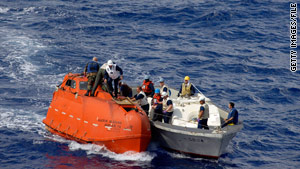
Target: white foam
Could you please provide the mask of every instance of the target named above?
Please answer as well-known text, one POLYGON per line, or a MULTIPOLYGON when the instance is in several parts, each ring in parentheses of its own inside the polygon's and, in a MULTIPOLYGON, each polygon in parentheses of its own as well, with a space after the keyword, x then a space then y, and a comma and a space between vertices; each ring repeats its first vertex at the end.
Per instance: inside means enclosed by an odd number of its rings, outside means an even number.
POLYGON ((41 145, 45 143, 45 141, 43 140, 33 140, 33 144, 41 145))
POLYGON ((46 132, 43 136, 46 138, 50 139, 57 142, 69 144, 73 142, 70 140, 68 140, 64 138, 57 135, 53 134, 49 132, 46 132))
POLYGON ((215 159, 209 159, 198 157, 192 157, 188 155, 182 153, 172 152, 168 152, 168 153, 171 157, 177 159, 175 158, 182 159, 189 159, 197 161, 205 161, 216 162, 219 160, 215 159))
POLYGON ((122 154, 117 154, 108 150, 107 150, 105 146, 101 146, 93 144, 81 144, 74 141, 72 141, 69 145, 69 149, 73 151, 78 150, 85 150, 89 156, 89 154, 96 154, 113 159, 119 161, 129 161, 144 162, 151 161, 156 155, 149 152, 143 152, 139 153, 133 152, 126 152, 122 154))
MULTIPOLYGON (((61 74, 55 75, 56 74, 41 75, 38 73, 41 68, 52 67, 53 63, 48 61, 54 58, 50 58, 46 55, 39 58, 40 61, 36 61, 36 55, 47 48, 37 40, 31 38, 19 30, 15 30, 11 29, 9 30, 5 29, 1 29, 0 32, 1 39, 0 44, 5 50, 6 56, 4 56, 3 61, 7 63, 7 67, 0 68, 1 73, 5 70, 6 75, 11 78, 10 82, 14 83, 18 82, 24 85, 29 85, 33 84, 41 86, 49 87, 53 87, 53 90, 58 83, 61 82, 65 74, 61 74), (40 65, 40 62, 45 63, 40 65), (47 81, 47 83, 44 82, 47 81)), ((29 8, 26 10, 34 10, 34 8, 29 8)), ((82 72, 82 67, 80 69, 82 72)), ((74 68, 71 69, 74 71, 74 68)), ((76 70, 79 70, 77 67, 76 70)))
POLYGON ((193 158, 189 156, 181 153, 172 152, 168 152, 169 155, 173 158, 187 159, 193 158))
POLYGON ((35 7, 27 7, 29 8, 25 8, 22 10, 26 13, 30 13, 35 11, 35 7))
POLYGON ((0 7, 0 13, 2 13, 3 14, 8 12, 9 10, 9 8, 4 8, 0 7))
POLYGON ((0 124, 0 128, 5 127, 12 129, 29 132, 36 132, 40 134, 42 134, 46 131, 44 131, 44 127, 42 123, 42 119, 45 118, 33 112, 25 110, 11 109, 0 108, 0 119, 1 123, 0 124))
MULTIPOLYGON (((14 31, 15 30, 11 30, 3 39, 2 43, 1 41, 1 46, 2 46, 6 49, 8 54, 3 60, 4 61, 9 63, 9 69, 7 69, 7 74, 11 77, 19 81, 23 81, 25 77, 27 80, 29 76, 33 76, 37 70, 38 72, 39 66, 34 64, 34 59, 30 57, 34 57, 36 53, 41 50, 44 46, 32 39, 23 35, 19 35, 19 33, 14 31)), ((4 31, 1 35, 6 33, 4 31)))

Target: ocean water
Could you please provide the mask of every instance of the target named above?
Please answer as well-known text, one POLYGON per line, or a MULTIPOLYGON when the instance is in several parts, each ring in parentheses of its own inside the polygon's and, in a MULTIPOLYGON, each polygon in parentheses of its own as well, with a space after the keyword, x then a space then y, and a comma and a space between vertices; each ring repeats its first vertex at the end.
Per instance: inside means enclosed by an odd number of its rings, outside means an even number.
POLYGON ((0 0, 0 6, 0 168, 119 168, 196 168, 298 168, 300 164, 300 71, 294 73, 289 70, 290 34, 290 4, 284 0, 218 0, 163 0, 159 1, 141 0, 50 0, 0 0), (83 145, 54 135, 46 131, 42 122, 45 117, 56 85, 62 82, 64 75, 69 72, 77 73, 82 72, 85 65, 93 56, 97 56, 102 64, 112 58, 124 71, 125 82, 132 85, 141 84, 144 75, 149 75, 155 83, 161 77, 165 78, 168 85, 178 89, 185 75, 190 76, 192 82, 208 97, 225 110, 229 101, 234 101, 244 123, 244 127, 231 142, 219 160, 211 160, 191 157, 166 151, 156 143, 151 143, 146 152, 135 154, 116 154, 107 150, 103 147, 90 144, 83 145))

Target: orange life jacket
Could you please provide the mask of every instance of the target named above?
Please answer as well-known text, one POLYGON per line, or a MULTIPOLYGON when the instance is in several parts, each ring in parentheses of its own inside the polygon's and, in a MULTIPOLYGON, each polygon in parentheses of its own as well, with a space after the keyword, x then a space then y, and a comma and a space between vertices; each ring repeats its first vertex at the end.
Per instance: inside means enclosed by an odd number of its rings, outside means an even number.
POLYGON ((151 83, 153 85, 152 81, 145 82, 145 80, 143 81, 142 90, 146 93, 151 93, 152 91, 150 87, 149 86, 151 83))
POLYGON ((160 101, 161 97, 161 95, 159 94, 154 94, 153 97, 153 103, 156 103, 160 101))

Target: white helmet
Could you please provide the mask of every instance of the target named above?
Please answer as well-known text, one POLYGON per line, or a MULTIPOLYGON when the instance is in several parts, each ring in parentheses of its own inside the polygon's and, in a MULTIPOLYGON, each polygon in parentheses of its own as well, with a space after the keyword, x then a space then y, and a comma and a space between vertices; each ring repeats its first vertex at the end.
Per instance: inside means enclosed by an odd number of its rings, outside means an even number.
POLYGON ((146 79, 150 79, 150 76, 149 75, 145 75, 144 77, 145 81, 146 79))
POLYGON ((204 101, 205 103, 205 97, 201 96, 199 99, 199 101, 204 101))
POLYGON ((163 97, 167 96, 167 93, 166 92, 162 92, 161 96, 162 94, 162 98, 163 97))
POLYGON ((113 65, 113 61, 112 60, 108 60, 107 64, 109 65, 107 66, 112 66, 113 65))
POLYGON ((161 76, 158 82, 160 83, 164 82, 164 80, 161 76))

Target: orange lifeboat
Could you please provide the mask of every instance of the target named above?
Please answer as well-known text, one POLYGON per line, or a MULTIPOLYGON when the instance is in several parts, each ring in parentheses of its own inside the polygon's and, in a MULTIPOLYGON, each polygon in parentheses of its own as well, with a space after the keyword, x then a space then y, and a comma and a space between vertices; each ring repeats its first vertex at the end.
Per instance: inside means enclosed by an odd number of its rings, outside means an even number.
POLYGON ((123 153, 127 151, 141 152, 146 150, 151 138, 150 123, 146 114, 137 104, 132 102, 128 99, 120 101, 114 100, 109 93, 103 91, 99 85, 95 93, 95 97, 84 96, 87 88, 87 78, 76 74, 69 73, 64 78, 63 82, 56 90, 53 94, 53 98, 48 110, 47 115, 43 122, 48 130, 53 133, 69 139, 77 141, 81 143, 93 143, 99 145, 103 145, 111 151, 118 153, 123 153))

